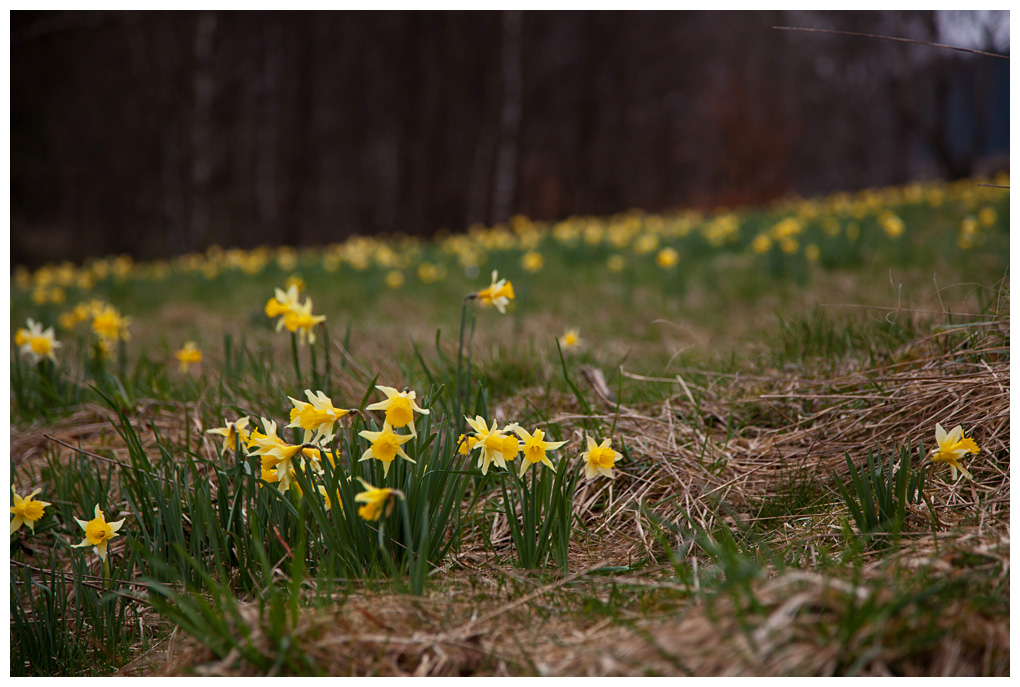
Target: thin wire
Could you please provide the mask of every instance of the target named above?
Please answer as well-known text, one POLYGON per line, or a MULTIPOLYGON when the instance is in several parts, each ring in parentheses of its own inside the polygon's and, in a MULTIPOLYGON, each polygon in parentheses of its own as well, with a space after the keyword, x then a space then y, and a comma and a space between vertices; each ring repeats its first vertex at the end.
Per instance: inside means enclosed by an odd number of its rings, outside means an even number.
POLYGON ((899 42, 910 43, 965 52, 978 55, 1008 60, 1010 56, 962 47, 900 37, 888 36, 839 30, 801 27, 773 26, 774 30, 796 31, 833 34, 849 36, 879 39, 899 42))

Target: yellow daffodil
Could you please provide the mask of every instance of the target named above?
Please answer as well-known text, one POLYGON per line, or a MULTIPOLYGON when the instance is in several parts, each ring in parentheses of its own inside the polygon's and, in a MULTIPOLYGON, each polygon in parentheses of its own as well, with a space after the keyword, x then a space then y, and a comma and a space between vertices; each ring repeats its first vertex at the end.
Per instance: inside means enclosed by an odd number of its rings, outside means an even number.
POLYGON ((478 464, 483 475, 487 474, 490 465, 494 464, 498 467, 505 469, 507 468, 503 453, 506 446, 504 442, 506 435, 493 424, 490 428, 482 416, 476 416, 475 420, 465 417, 469 425, 475 432, 475 443, 473 448, 480 449, 478 464))
POLYGON ((293 273, 285 282, 285 287, 289 289, 293 286, 299 293, 305 291, 306 287, 305 280, 299 275, 293 273))
POLYGON ((321 442, 329 443, 334 437, 333 427, 337 421, 352 412, 351 410, 335 408, 330 399, 323 391, 313 392, 306 388, 305 393, 309 401, 308 403, 289 397, 294 406, 290 412, 290 423, 286 427, 295 428, 299 427, 304 430, 304 443, 321 442))
POLYGON ((973 439, 964 437, 962 425, 957 426, 947 433, 939 423, 936 423, 936 440, 937 446, 931 450, 931 461, 938 463, 948 463, 951 467, 951 474, 953 482, 957 480, 957 470, 968 479, 972 479, 971 474, 961 465, 960 460, 969 453, 977 454, 980 450, 973 439))
POLYGON ((12 487, 14 504, 9 510, 14 516, 11 521, 11 535, 23 525, 27 525, 34 534, 34 524, 43 517, 45 508, 52 503, 35 500, 35 496, 40 493, 42 489, 36 489, 24 498, 17 494, 16 489, 12 487))
POLYGON ((530 273, 534 273, 539 271, 543 268, 544 264, 543 256, 539 253, 535 251, 529 251, 522 256, 521 264, 524 269, 530 273))
POLYGON ((314 345, 316 338, 313 327, 326 320, 326 316, 322 315, 317 316, 312 313, 312 301, 309 297, 304 304, 297 304, 283 316, 283 323, 289 332, 298 332, 301 344, 306 342, 310 345, 314 345))
POLYGON ((376 432, 365 430, 358 432, 360 436, 370 441, 371 445, 364 453, 359 461, 365 461, 374 458, 382 462, 384 466, 384 476, 388 475, 390 465, 397 455, 412 463, 417 462, 410 458, 402 448, 402 444, 412 439, 414 435, 399 435, 394 433, 391 426, 388 422, 384 422, 382 431, 376 432))
POLYGON ((202 361, 202 354, 193 341, 187 341, 182 348, 175 352, 174 357, 179 363, 181 373, 187 373, 191 364, 200 364, 202 361))
MULTIPOLYGON (((299 303, 299 291, 296 284, 289 284, 286 291, 276 288, 274 297, 269 299, 265 306, 265 313, 270 318, 284 316, 293 310, 299 303)), ((284 320, 282 319, 276 323, 276 330, 280 331, 284 324, 284 320)))
POLYGON ((585 477, 591 479, 599 475, 603 475, 614 479, 613 468, 619 454, 610 448, 611 438, 604 439, 601 444, 597 444, 591 437, 586 437, 588 450, 580 456, 585 462, 585 477))
POLYGON ((107 523, 103 512, 97 503, 94 513, 95 517, 89 523, 75 517, 75 519, 85 532, 85 538, 80 543, 71 547, 76 548, 94 546, 98 555, 105 564, 107 560, 107 545, 109 541, 119 535, 117 534, 125 519, 107 523))
POLYGON ((481 306, 486 307, 495 307, 501 314, 505 314, 507 304, 515 298, 514 290, 511 282, 505 279, 498 279, 498 270, 492 271, 492 282, 490 286, 480 291, 469 296, 478 299, 481 306))
POLYGON ((671 269, 679 262, 679 254, 673 247, 666 247, 659 251, 656 256, 656 264, 663 269, 671 269))
POLYGON ((247 444, 251 432, 247 429, 249 422, 249 418, 245 416, 240 418, 234 422, 226 422, 225 426, 207 430, 206 433, 220 435, 224 437, 221 454, 234 450, 238 440, 242 446, 247 444))
POLYGON ((400 270, 390 270, 385 277, 385 283, 387 287, 394 290, 399 288, 404 285, 405 278, 403 274, 400 270))
POLYGON ((254 445, 254 451, 250 451, 249 455, 260 456, 263 474, 268 469, 275 469, 278 477, 277 488, 281 493, 285 493, 290 487, 293 481, 293 458, 302 451, 302 445, 291 445, 285 442, 277 436, 275 422, 263 418, 262 422, 267 433, 252 432, 249 438, 249 446, 254 445))
POLYGON ((111 342, 121 339, 126 340, 130 337, 127 328, 131 322, 130 318, 122 317, 118 311, 111 305, 105 305, 102 309, 94 314, 92 324, 93 331, 103 340, 107 342, 111 342))
POLYGON ((569 329, 559 339, 560 346, 565 351, 571 351, 575 350, 581 346, 583 342, 576 329, 569 329))
POLYGON ((31 357, 33 363, 37 363, 44 358, 56 362, 55 349, 63 345, 56 340, 53 328, 42 329, 42 325, 30 318, 27 320, 28 328, 17 330, 15 337, 15 341, 19 346, 20 353, 31 357))
POLYGON ((404 498, 403 492, 389 488, 377 488, 359 477, 358 479, 366 490, 355 496, 355 501, 364 505, 360 507, 358 512, 361 517, 367 521, 377 521, 384 515, 388 517, 392 511, 397 498, 404 498))
POLYGON ((465 455, 469 455, 471 451, 477 443, 478 439, 474 436, 461 434, 458 438, 457 449, 458 454, 465 455))
POLYGON ((566 441, 552 442, 544 441, 544 430, 536 429, 534 433, 529 433, 519 426, 515 426, 513 431, 520 437, 523 442, 521 449, 523 456, 519 470, 519 475, 522 476, 529 466, 541 463, 552 469, 556 470, 545 452, 557 449, 564 445, 566 441))
POLYGON ((399 391, 392 387, 377 385, 377 389, 386 395, 386 400, 369 405, 365 410, 385 410, 385 421, 394 428, 400 428, 410 425, 411 436, 417 436, 414 420, 414 413, 416 412, 426 415, 430 414, 430 410, 419 407, 416 403, 416 392, 412 390, 399 391))

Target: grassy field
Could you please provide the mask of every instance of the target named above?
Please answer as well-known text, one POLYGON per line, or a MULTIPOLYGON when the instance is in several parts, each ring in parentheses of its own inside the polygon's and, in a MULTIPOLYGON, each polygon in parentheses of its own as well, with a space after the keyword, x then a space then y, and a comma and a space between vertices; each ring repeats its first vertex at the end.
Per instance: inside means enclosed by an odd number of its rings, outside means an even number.
POLYGON ((356 238, 313 249, 221 249, 145 264, 117 258, 15 271, 12 278, 11 431, 11 675, 1009 675, 1009 181, 1005 178, 869 190, 760 208, 575 218, 549 225, 522 219, 431 240, 356 238), (936 425, 967 437, 950 462, 950 438, 936 443, 936 425))

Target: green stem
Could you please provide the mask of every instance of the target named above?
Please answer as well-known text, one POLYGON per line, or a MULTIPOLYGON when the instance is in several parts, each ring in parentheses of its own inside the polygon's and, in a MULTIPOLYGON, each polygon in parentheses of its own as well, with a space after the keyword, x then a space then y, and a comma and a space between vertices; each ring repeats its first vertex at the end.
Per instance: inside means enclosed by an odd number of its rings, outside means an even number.
POLYGON ((464 334, 466 326, 466 317, 467 313, 468 299, 465 299, 462 304, 459 338, 459 342, 457 354, 457 387, 454 418, 455 426, 459 434, 463 427, 463 397, 464 391, 463 372, 462 372, 464 348, 464 334))
POLYGON ((302 384, 302 376, 300 366, 297 337, 296 331, 291 333, 292 355, 297 381, 299 388, 302 384))

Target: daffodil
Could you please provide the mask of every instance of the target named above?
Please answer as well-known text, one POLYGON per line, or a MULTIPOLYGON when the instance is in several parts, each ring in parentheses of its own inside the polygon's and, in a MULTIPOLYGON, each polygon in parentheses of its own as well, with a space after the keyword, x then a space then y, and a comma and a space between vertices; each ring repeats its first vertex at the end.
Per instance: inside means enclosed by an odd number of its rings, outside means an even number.
POLYGON ((571 351, 575 350, 581 346, 582 340, 576 329, 569 329, 559 339, 560 346, 565 351, 571 351))
POLYGON ((519 426, 515 426, 513 431, 518 435, 523 442, 521 449, 523 456, 519 470, 519 475, 523 476, 524 472, 532 465, 540 463, 545 465, 551 469, 556 470, 545 452, 557 449, 564 445, 566 441, 552 442, 544 442, 544 431, 538 428, 531 434, 519 426))
POLYGON ((293 481, 293 458, 302 451, 302 445, 292 445, 285 442, 277 436, 275 422, 263 418, 262 422, 267 433, 252 432, 249 439, 249 446, 254 445, 254 450, 248 454, 260 456, 263 474, 268 469, 275 469, 277 477, 277 488, 282 493, 286 493, 293 481))
POLYGON ((307 343, 313 345, 317 339, 313 328, 327 318, 323 315, 313 315, 312 310, 312 301, 309 296, 303 304, 297 304, 283 316, 282 322, 289 332, 298 332, 301 344, 307 343))
POLYGON ((407 390, 399 392, 395 388, 384 386, 375 387, 386 395, 386 400, 369 405, 365 410, 385 410, 385 421, 394 428, 401 428, 409 425, 412 437, 417 435, 414 423, 414 411, 426 415, 431 412, 416 405, 416 392, 412 390, 407 390))
POLYGON ((599 475, 603 475, 614 479, 613 468, 619 454, 610 448, 611 438, 607 438, 599 445, 590 437, 586 437, 588 450, 580 456, 585 462, 585 477, 591 479, 599 475))
POLYGON ((40 493, 41 489, 36 489, 25 497, 19 496, 12 486, 14 505, 9 510, 14 516, 11 521, 11 535, 23 525, 27 525, 34 534, 34 524, 44 516, 45 507, 52 504, 48 502, 38 501, 33 498, 40 493))
POLYGON ((413 435, 400 435, 393 433, 391 424, 384 422, 382 431, 374 432, 367 430, 361 431, 358 435, 372 442, 370 446, 364 453, 359 462, 374 458, 382 462, 384 466, 384 476, 388 475, 390 465, 397 455, 412 463, 417 462, 409 457, 403 449, 402 445, 413 438, 413 435))
POLYGON ((202 354, 193 341, 187 341, 181 349, 177 350, 174 354, 175 359, 180 363, 180 370, 183 374, 188 372, 190 365, 195 364, 200 364, 202 361, 202 354))
POLYGON ((97 503, 94 513, 95 517, 89 523, 75 517, 75 519, 85 532, 85 537, 81 543, 71 546, 75 548, 93 546, 105 565, 107 561, 107 543, 116 536, 125 519, 107 523, 103 512, 97 503))
POLYGON ((227 421, 224 427, 219 427, 207 430, 206 434, 216 434, 224 437, 223 445, 221 449, 221 453, 225 453, 234 450, 239 440, 242 445, 247 444, 251 432, 248 430, 249 418, 245 416, 240 418, 233 422, 227 421))
POLYGON ((523 268, 527 271, 533 273, 540 271, 544 264, 543 256, 539 253, 535 251, 529 251, 523 255, 521 262, 523 268))
POLYGON ((336 422, 353 411, 346 409, 340 409, 333 406, 330 398, 321 391, 313 392, 306 388, 305 393, 309 401, 305 402, 289 397, 294 407, 290 412, 290 423, 286 427, 295 428, 299 427, 304 430, 304 442, 330 442, 334 435, 333 429, 336 422))
POLYGON ((509 301, 515 298, 513 286, 511 282, 506 279, 498 279, 498 270, 492 271, 492 282, 490 286, 480 291, 469 296, 478 299, 481 306, 486 307, 490 307, 494 306, 501 314, 505 314, 509 301))
POLYGON ((458 437, 457 446, 457 453, 463 455, 469 455, 471 451, 477 443, 477 438, 472 435, 466 435, 462 434, 458 437))
POLYGON ((961 465, 960 460, 969 453, 977 454, 980 450, 972 438, 968 438, 964 436, 962 425, 957 426, 947 433, 939 423, 936 423, 936 440, 937 446, 931 450, 931 461, 938 463, 948 463, 951 467, 951 474, 953 482, 957 480, 957 470, 968 479, 972 479, 971 474, 961 465))
MULTIPOLYGON (((266 315, 270 318, 284 316, 293 310, 299 303, 299 290, 296 284, 290 283, 285 291, 279 288, 275 288, 275 296, 267 301, 265 308, 266 315)), ((283 318, 276 323, 276 330, 280 331, 284 324, 283 318)))
POLYGON ((130 318, 123 317, 112 305, 105 304, 93 317, 92 329, 103 341, 108 343, 121 339, 126 340, 130 337, 127 328, 131 322, 130 318))
POLYGON ((361 517, 367 521, 377 521, 384 515, 388 517, 394 506, 397 498, 404 498, 403 492, 389 488, 377 488, 359 477, 358 479, 366 490, 354 496, 355 502, 363 503, 358 512, 361 517))
POLYGON ((15 340, 21 354, 30 356, 33 363, 37 363, 45 357, 55 362, 55 349, 63 345, 56 340, 53 328, 43 329, 41 324, 30 318, 27 321, 28 329, 18 329, 15 336, 15 340))
POLYGON ((673 247, 666 247, 659 251, 656 256, 656 264, 663 269, 671 269, 679 262, 679 254, 673 247))
POLYGON ((507 468, 503 452, 507 447, 504 442, 506 435, 496 427, 495 422, 490 428, 484 418, 477 415, 475 419, 464 417, 475 433, 476 442, 473 448, 480 449, 480 453, 477 466, 480 467, 483 475, 487 474, 490 465, 494 464, 498 467, 505 469, 507 468))

